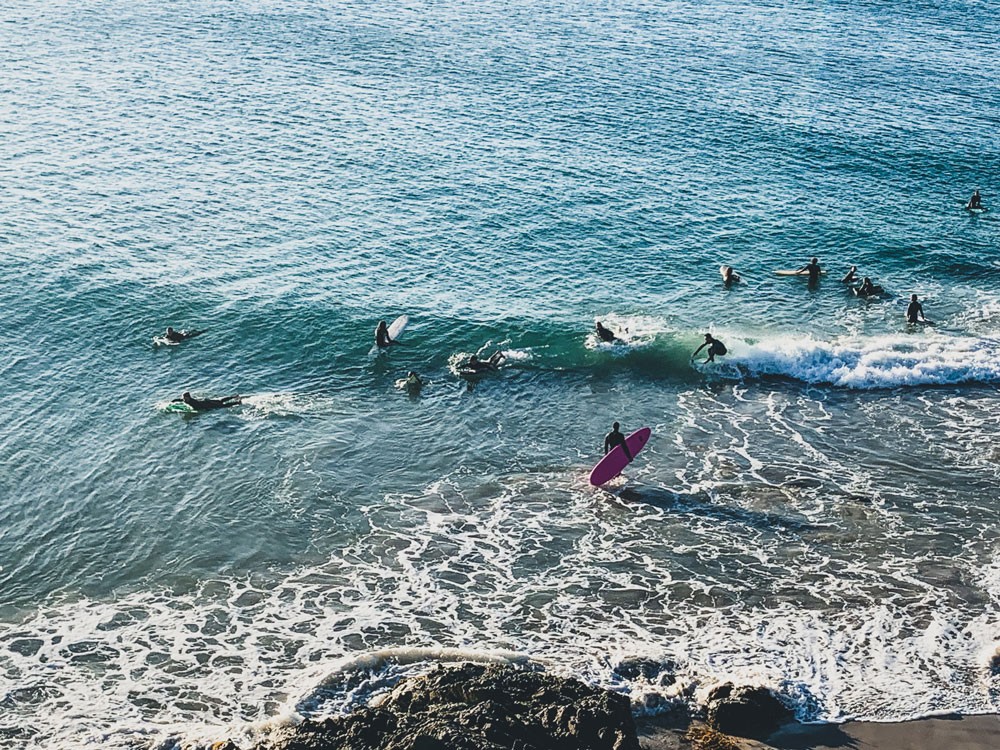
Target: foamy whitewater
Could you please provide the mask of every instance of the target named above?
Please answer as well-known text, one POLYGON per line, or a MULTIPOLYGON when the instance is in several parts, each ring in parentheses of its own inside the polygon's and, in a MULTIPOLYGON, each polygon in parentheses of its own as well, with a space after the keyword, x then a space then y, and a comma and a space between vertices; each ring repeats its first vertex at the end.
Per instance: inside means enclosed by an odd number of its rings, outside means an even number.
POLYGON ((121 749, 254 736, 276 723, 348 710, 434 662, 470 659, 533 664, 629 695, 640 713, 696 702, 722 680, 767 685, 789 697, 804 721, 899 720, 948 712, 1000 712, 1000 677, 989 668, 1000 643, 1000 263, 998 15, 989 3, 525 3, 118 2, 17 2, 0 8, 0 305, 4 327, 0 369, 0 747, 121 749), (621 478, 598 490, 586 483, 612 421, 629 431, 650 425, 653 439, 621 478), (170 402, 188 389, 201 398, 243 394, 243 406, 211 413, 178 413, 170 402), (617 665, 636 655, 663 663, 676 683, 622 678, 617 665), (858 300, 839 280, 852 263, 890 292, 883 300, 858 300), (376 323, 410 315, 400 346, 371 354, 376 323), (828 272, 816 288, 772 271, 802 267, 815 254, 828 272), (462 363, 500 348, 508 355, 499 371, 467 378, 462 363), (690 359, 709 331, 730 350, 714 365, 690 359), (206 332, 177 346, 155 343, 167 325, 206 332), (903 311, 915 292, 934 325, 908 326, 903 311), (963 204, 978 186, 990 211, 970 214, 963 204), (744 281, 725 290, 719 265, 732 264, 744 281), (399 386, 411 369, 426 382, 418 394, 399 386), (621 338, 609 345, 594 334, 599 320, 621 338))

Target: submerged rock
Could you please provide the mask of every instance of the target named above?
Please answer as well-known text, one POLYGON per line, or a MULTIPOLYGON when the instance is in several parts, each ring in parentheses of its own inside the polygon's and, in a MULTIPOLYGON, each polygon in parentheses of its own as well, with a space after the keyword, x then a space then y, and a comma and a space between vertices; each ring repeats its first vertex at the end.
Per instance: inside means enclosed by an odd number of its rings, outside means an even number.
POLYGON ((709 695, 707 706, 707 722, 710 727, 726 734, 762 740, 767 738, 783 724, 791 720, 793 713, 770 690, 760 687, 734 687, 730 682, 713 689, 709 695))
POLYGON ((638 740, 627 697, 586 686, 582 682, 507 667, 464 664, 458 667, 439 667, 427 675, 404 681, 381 701, 346 716, 308 722, 283 730, 273 743, 256 750, 422 750, 639 750, 638 740))

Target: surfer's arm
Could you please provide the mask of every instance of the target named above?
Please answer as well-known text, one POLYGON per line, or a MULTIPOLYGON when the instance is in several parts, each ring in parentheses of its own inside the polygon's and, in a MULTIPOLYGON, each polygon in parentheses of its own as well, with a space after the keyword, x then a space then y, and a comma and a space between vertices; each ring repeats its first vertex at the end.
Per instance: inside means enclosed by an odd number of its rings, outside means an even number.
POLYGON ((691 356, 692 359, 698 355, 701 351, 703 349, 709 344, 707 342, 702 344, 695 350, 691 356))

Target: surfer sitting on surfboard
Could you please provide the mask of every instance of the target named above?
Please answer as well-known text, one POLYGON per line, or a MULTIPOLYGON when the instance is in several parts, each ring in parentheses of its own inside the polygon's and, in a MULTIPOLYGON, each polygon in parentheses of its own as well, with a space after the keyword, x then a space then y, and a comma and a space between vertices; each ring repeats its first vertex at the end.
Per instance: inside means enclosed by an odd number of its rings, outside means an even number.
POLYGON ((622 340, 615 336, 610 330, 603 326, 601 322, 597 320, 596 325, 596 330, 597 334, 602 341, 608 343, 622 343, 622 340))
POLYGON ((981 199, 980 193, 978 189, 976 189, 970 199, 966 207, 968 211, 969 210, 981 210, 984 208, 981 199))
POLYGON ((466 366, 467 369, 478 372, 482 371, 499 369, 499 363, 507 357, 502 351, 498 349, 485 360, 481 360, 478 356, 474 354, 470 356, 466 366))
POLYGON ((727 349, 722 342, 714 338, 710 333, 705 333, 705 342, 695 350, 691 357, 693 360, 703 348, 708 347, 706 363, 713 362, 716 355, 721 356, 727 354, 727 349))
POLYGON ((732 284, 740 282, 741 278, 734 270, 731 266, 726 266, 723 277, 724 285, 728 287, 732 284))
POLYGON ((204 331, 197 330, 185 331, 177 331, 171 327, 169 325, 163 338, 172 343, 177 343, 200 335, 204 331))
POLYGON ((204 411, 223 408, 233 407, 242 403, 240 395, 227 396, 221 399, 197 399, 191 396, 191 392, 185 392, 180 399, 173 399, 171 403, 183 403, 189 406, 196 411, 204 411))
POLYGON ((380 320, 375 331, 376 344, 378 348, 385 348, 398 343, 390 338, 387 324, 385 320, 380 320))
POLYGON ((921 304, 918 300, 917 294, 911 294, 910 302, 907 308, 906 314, 907 322, 911 324, 915 324, 919 322, 928 322, 926 318, 921 304))
POLYGON ((633 458, 627 444, 625 436, 620 431, 620 426, 618 422, 613 422, 612 431, 607 434, 604 441, 604 454, 606 455, 617 446, 620 445, 629 461, 631 462, 633 458))

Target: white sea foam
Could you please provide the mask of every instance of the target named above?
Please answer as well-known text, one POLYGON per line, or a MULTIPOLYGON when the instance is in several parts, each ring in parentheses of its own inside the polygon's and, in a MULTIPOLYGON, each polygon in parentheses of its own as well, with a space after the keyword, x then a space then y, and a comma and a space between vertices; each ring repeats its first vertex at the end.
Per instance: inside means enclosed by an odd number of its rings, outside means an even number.
POLYGON ((672 331, 665 320, 656 317, 641 315, 622 315, 612 313, 594 319, 595 325, 599 321, 615 335, 618 341, 606 342, 598 337, 594 329, 585 338, 584 344, 587 349, 605 351, 617 356, 622 356, 632 349, 646 347, 655 342, 657 336, 672 331))
POLYGON ((722 362, 751 377, 779 376, 816 384, 828 384, 844 388, 866 389, 926 385, 947 385, 973 382, 984 383, 1000 383, 1000 339, 947 335, 926 330, 919 333, 845 338, 827 341, 806 337, 781 336, 742 341, 733 335, 724 337, 730 353, 722 362))

